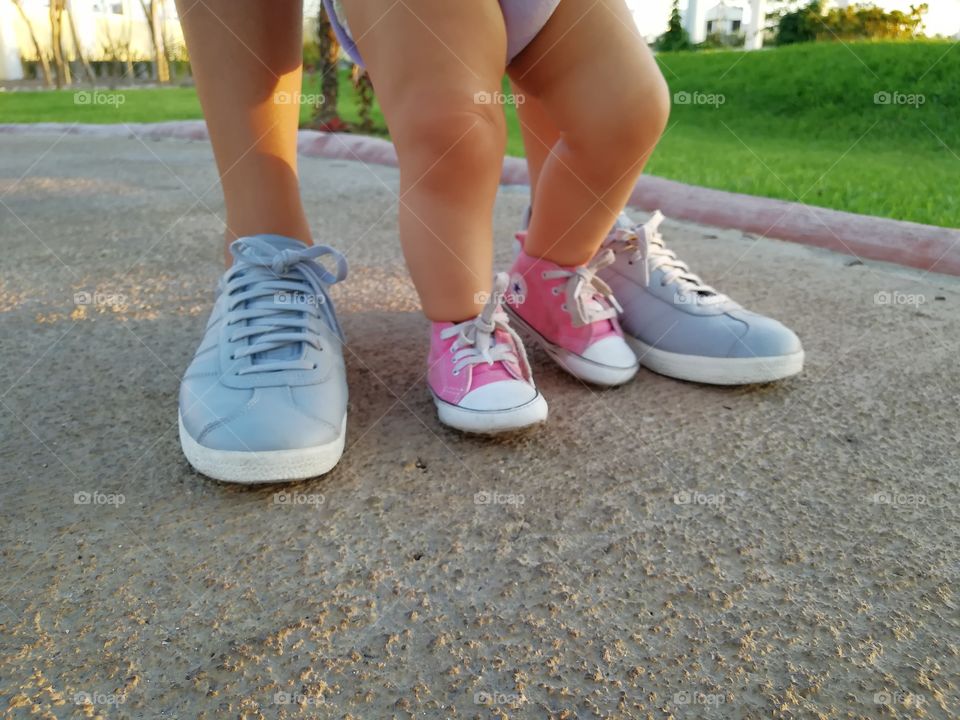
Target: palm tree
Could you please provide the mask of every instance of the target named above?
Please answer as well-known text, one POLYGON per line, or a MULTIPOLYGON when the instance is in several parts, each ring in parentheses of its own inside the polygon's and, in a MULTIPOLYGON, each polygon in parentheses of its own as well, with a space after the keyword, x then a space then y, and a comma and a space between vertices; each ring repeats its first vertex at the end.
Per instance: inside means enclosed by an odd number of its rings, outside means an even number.
POLYGON ((339 62, 340 46, 323 3, 321 3, 318 15, 317 34, 320 59, 318 65, 321 84, 320 90, 323 97, 323 102, 317 105, 309 126, 319 129, 339 129, 344 125, 337 112, 337 106, 339 83, 339 62))

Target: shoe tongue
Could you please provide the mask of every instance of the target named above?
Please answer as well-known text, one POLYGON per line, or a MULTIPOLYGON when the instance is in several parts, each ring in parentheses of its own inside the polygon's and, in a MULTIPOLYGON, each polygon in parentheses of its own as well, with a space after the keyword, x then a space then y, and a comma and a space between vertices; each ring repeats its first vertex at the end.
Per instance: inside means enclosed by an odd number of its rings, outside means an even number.
MULTIPOLYGON (((483 384, 496 381, 514 379, 514 376, 507 370, 505 361, 496 361, 491 364, 484 362, 479 363, 472 366, 472 372, 475 387, 481 380, 483 384)), ((498 329, 494 331, 492 347, 504 344, 512 344, 509 336, 505 331, 498 329)))
MULTIPOLYGON (((274 314, 268 317, 256 318, 247 321, 248 326, 282 326, 285 320, 299 318, 310 300, 305 293, 293 291, 284 291, 284 303, 290 306, 292 310, 274 314)), ((250 362, 254 365, 280 360, 297 360, 305 353, 303 343, 288 343, 279 347, 252 355, 250 362)), ((286 249, 299 250, 306 249, 306 245, 298 241, 280 236, 261 236, 279 252, 286 249)), ((244 303, 244 309, 275 308, 275 294, 255 298, 244 303)), ((286 328, 281 327, 278 331, 264 333, 247 339, 248 344, 269 341, 272 335, 288 332, 286 328)), ((272 269, 253 266, 251 269, 260 274, 264 272, 273 277, 272 269)), ((243 277, 248 271, 241 271, 238 276, 243 277)))

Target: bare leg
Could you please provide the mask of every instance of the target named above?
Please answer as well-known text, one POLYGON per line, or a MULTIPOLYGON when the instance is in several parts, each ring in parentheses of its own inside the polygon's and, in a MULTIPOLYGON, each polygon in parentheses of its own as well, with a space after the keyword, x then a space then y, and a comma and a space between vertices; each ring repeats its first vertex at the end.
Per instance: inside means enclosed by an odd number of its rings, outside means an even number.
MULTIPOLYGON (((560 132, 539 100, 531 95, 527 95, 524 102, 516 105, 522 135, 529 175, 531 206, 533 205, 540 174, 544 164, 553 148, 560 139, 560 132)), ((514 84, 515 95, 523 94, 514 84)))
POLYGON ((525 245, 526 253, 566 266, 584 264, 593 256, 623 206, 665 126, 670 103, 666 84, 622 0, 600 0, 594 4, 564 0, 538 36, 507 69, 513 81, 529 98, 521 119, 535 117, 526 140, 551 136, 535 118, 537 100, 560 134, 538 173, 532 222, 525 245))
POLYGON ((300 198, 297 174, 297 133, 300 104, 292 100, 301 92, 302 62, 302 3, 288 0, 176 0, 190 54, 198 92, 205 115, 225 197, 227 227, 225 233, 227 243, 241 236, 263 233, 275 233, 311 243, 311 235, 300 198))
POLYGON ((462 321, 479 314, 492 277, 492 215, 505 146, 505 120, 500 106, 482 102, 482 96, 497 93, 505 69, 506 37, 502 13, 496 0, 453 2, 449 0, 344 0, 347 19, 372 80, 398 152, 401 180, 399 225, 404 254, 427 317, 434 321, 462 321))

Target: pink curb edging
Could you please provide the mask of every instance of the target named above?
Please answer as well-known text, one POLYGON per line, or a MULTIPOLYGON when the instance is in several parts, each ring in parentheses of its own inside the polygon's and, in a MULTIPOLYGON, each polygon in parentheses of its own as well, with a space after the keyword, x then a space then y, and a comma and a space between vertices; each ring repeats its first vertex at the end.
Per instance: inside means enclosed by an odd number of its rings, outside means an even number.
MULTIPOLYGON (((818 247, 861 258, 890 262, 938 273, 960 275, 960 230, 849 213, 792 202, 704 188, 653 176, 642 176, 632 193, 629 205, 648 211, 658 209, 671 218, 726 228, 733 228, 760 235, 818 247)), ((60 123, 0 124, 0 134, 55 133, 99 137, 139 137, 143 139, 161 139, 208 140, 206 125, 202 120, 153 123, 94 125, 60 123)), ((360 135, 300 130, 297 149, 304 156, 349 160, 389 166, 397 166, 395 147, 388 140, 360 135)), ((528 184, 525 160, 508 156, 504 161, 501 184, 528 184)))

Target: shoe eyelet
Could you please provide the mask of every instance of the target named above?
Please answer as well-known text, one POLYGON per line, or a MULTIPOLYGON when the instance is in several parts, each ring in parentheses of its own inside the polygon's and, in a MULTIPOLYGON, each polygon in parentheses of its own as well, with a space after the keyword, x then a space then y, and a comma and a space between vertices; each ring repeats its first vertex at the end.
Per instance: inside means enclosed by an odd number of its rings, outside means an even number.
POLYGON ((547 279, 546 276, 546 271, 542 271, 540 274, 541 279, 547 279))
POLYGON ((561 305, 561 310, 565 311, 565 313, 568 309, 566 302, 561 305))
POLYGON ((314 363, 312 369, 314 370, 318 369, 318 364, 316 363, 314 363))
POLYGON ((457 376, 460 374, 460 370, 455 369, 455 370, 452 371, 452 375, 457 376))
POLYGON ((234 361, 237 359, 234 353, 229 356, 229 360, 234 361))
POLYGON ((551 293, 556 296, 557 295, 559 295, 559 287, 556 287, 555 285, 555 287, 551 289, 551 293))
POLYGON ((632 260, 628 260, 628 265, 633 265, 634 263, 634 261, 632 260))

